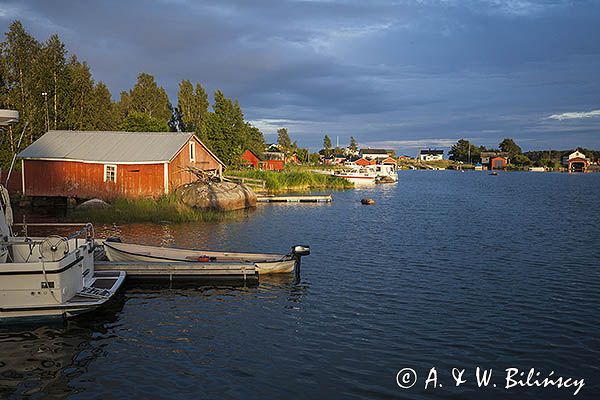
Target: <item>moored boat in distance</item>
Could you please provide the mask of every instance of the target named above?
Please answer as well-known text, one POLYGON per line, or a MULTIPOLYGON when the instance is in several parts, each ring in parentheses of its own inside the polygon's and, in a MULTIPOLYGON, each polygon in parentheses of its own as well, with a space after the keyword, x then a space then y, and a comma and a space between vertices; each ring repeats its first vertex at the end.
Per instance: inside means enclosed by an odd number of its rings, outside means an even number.
POLYGON ((382 164, 362 165, 352 164, 345 166, 349 168, 342 170, 337 170, 330 173, 331 175, 343 178, 355 184, 391 183, 397 182, 398 180, 397 168, 395 164, 382 164))
POLYGON ((378 176, 374 169, 367 166, 364 167, 355 167, 349 170, 334 171, 333 175, 338 177, 343 178, 355 184, 374 184, 378 176))
POLYGON ((112 262, 147 262, 151 263, 170 262, 200 263, 204 264, 209 263, 246 263, 253 264, 258 271, 259 275, 293 272, 298 266, 302 256, 310 255, 310 248, 306 246, 294 246, 289 254, 272 254, 212 251, 163 247, 151 246, 121 242, 113 239, 106 239, 103 244, 107 258, 112 262))

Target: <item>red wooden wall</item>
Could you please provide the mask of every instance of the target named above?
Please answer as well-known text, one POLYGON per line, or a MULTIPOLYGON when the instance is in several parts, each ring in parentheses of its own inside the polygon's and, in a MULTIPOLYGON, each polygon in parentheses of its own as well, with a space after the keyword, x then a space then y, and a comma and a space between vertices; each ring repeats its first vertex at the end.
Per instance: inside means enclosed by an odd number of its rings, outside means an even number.
POLYGON ((221 166, 200 143, 199 141, 193 138, 195 145, 195 162, 190 161, 190 155, 189 142, 184 146, 171 162, 169 165, 169 191, 171 192, 178 187, 196 180, 196 176, 184 170, 190 165, 203 170, 210 170, 217 169, 221 166))
POLYGON ((246 150, 242 155, 241 157, 242 161, 249 165, 251 165, 255 167, 253 168, 258 168, 260 160, 250 150, 246 150))
POLYGON ((92 198, 113 199, 119 197, 135 198, 140 197, 160 197, 164 192, 164 175, 163 164, 143 164, 129 165, 117 164, 117 177, 116 182, 104 182, 104 164, 88 163, 66 161, 24 160, 25 186, 25 196, 34 196, 92 198))

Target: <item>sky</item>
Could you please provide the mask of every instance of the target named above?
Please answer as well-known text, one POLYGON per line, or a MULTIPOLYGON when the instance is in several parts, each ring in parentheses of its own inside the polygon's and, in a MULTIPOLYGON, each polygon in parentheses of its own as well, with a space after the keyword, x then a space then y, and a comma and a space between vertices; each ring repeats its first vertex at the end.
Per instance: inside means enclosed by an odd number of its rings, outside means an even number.
POLYGON ((345 146, 353 135, 361 146, 395 148, 399 153, 413 155, 422 147, 447 148, 461 137, 480 145, 495 146, 505 137, 512 137, 524 150, 573 148, 579 146, 600 149, 600 0, 376 0, 372 1, 310 0, 197 1, 189 0, 137 1, 12 1, 0 0, 0 27, 4 33, 11 22, 18 18, 39 41, 57 32, 69 50, 90 64, 95 81, 105 81, 117 101, 119 92, 131 89, 139 72, 152 73, 175 105, 179 82, 183 79, 201 83, 210 93, 217 89, 240 102, 246 117, 265 134, 267 141, 276 141, 276 129, 286 126, 293 140, 314 150, 321 147, 324 133, 345 146))

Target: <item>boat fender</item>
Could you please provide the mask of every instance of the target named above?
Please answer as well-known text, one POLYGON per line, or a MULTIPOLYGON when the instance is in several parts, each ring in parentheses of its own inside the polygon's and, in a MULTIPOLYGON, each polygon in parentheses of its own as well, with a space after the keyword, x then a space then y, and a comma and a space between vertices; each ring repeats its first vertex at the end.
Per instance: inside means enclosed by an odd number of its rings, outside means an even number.
POLYGON ((196 259, 197 262, 211 262, 210 257, 206 256, 201 256, 196 259))
POLYGON ((106 242, 122 243, 122 241, 120 237, 112 236, 105 239, 106 242))

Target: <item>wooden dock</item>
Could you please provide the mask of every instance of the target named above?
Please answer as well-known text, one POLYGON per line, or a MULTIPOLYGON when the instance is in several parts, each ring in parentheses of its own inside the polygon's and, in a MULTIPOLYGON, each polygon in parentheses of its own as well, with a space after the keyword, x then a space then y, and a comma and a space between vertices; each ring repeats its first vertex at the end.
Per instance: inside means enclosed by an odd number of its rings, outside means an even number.
POLYGON ((332 202, 332 195, 331 194, 327 195, 312 195, 300 196, 296 195, 292 196, 279 196, 273 195, 261 196, 257 196, 257 202, 274 203, 280 202, 287 203, 328 203, 332 202))
POLYGON ((127 272, 127 280, 148 281, 190 282, 207 281, 239 281, 250 284, 257 284, 259 275, 255 265, 251 263, 200 263, 196 262, 192 263, 180 262, 125 262, 95 261, 95 271, 117 270, 127 272))

